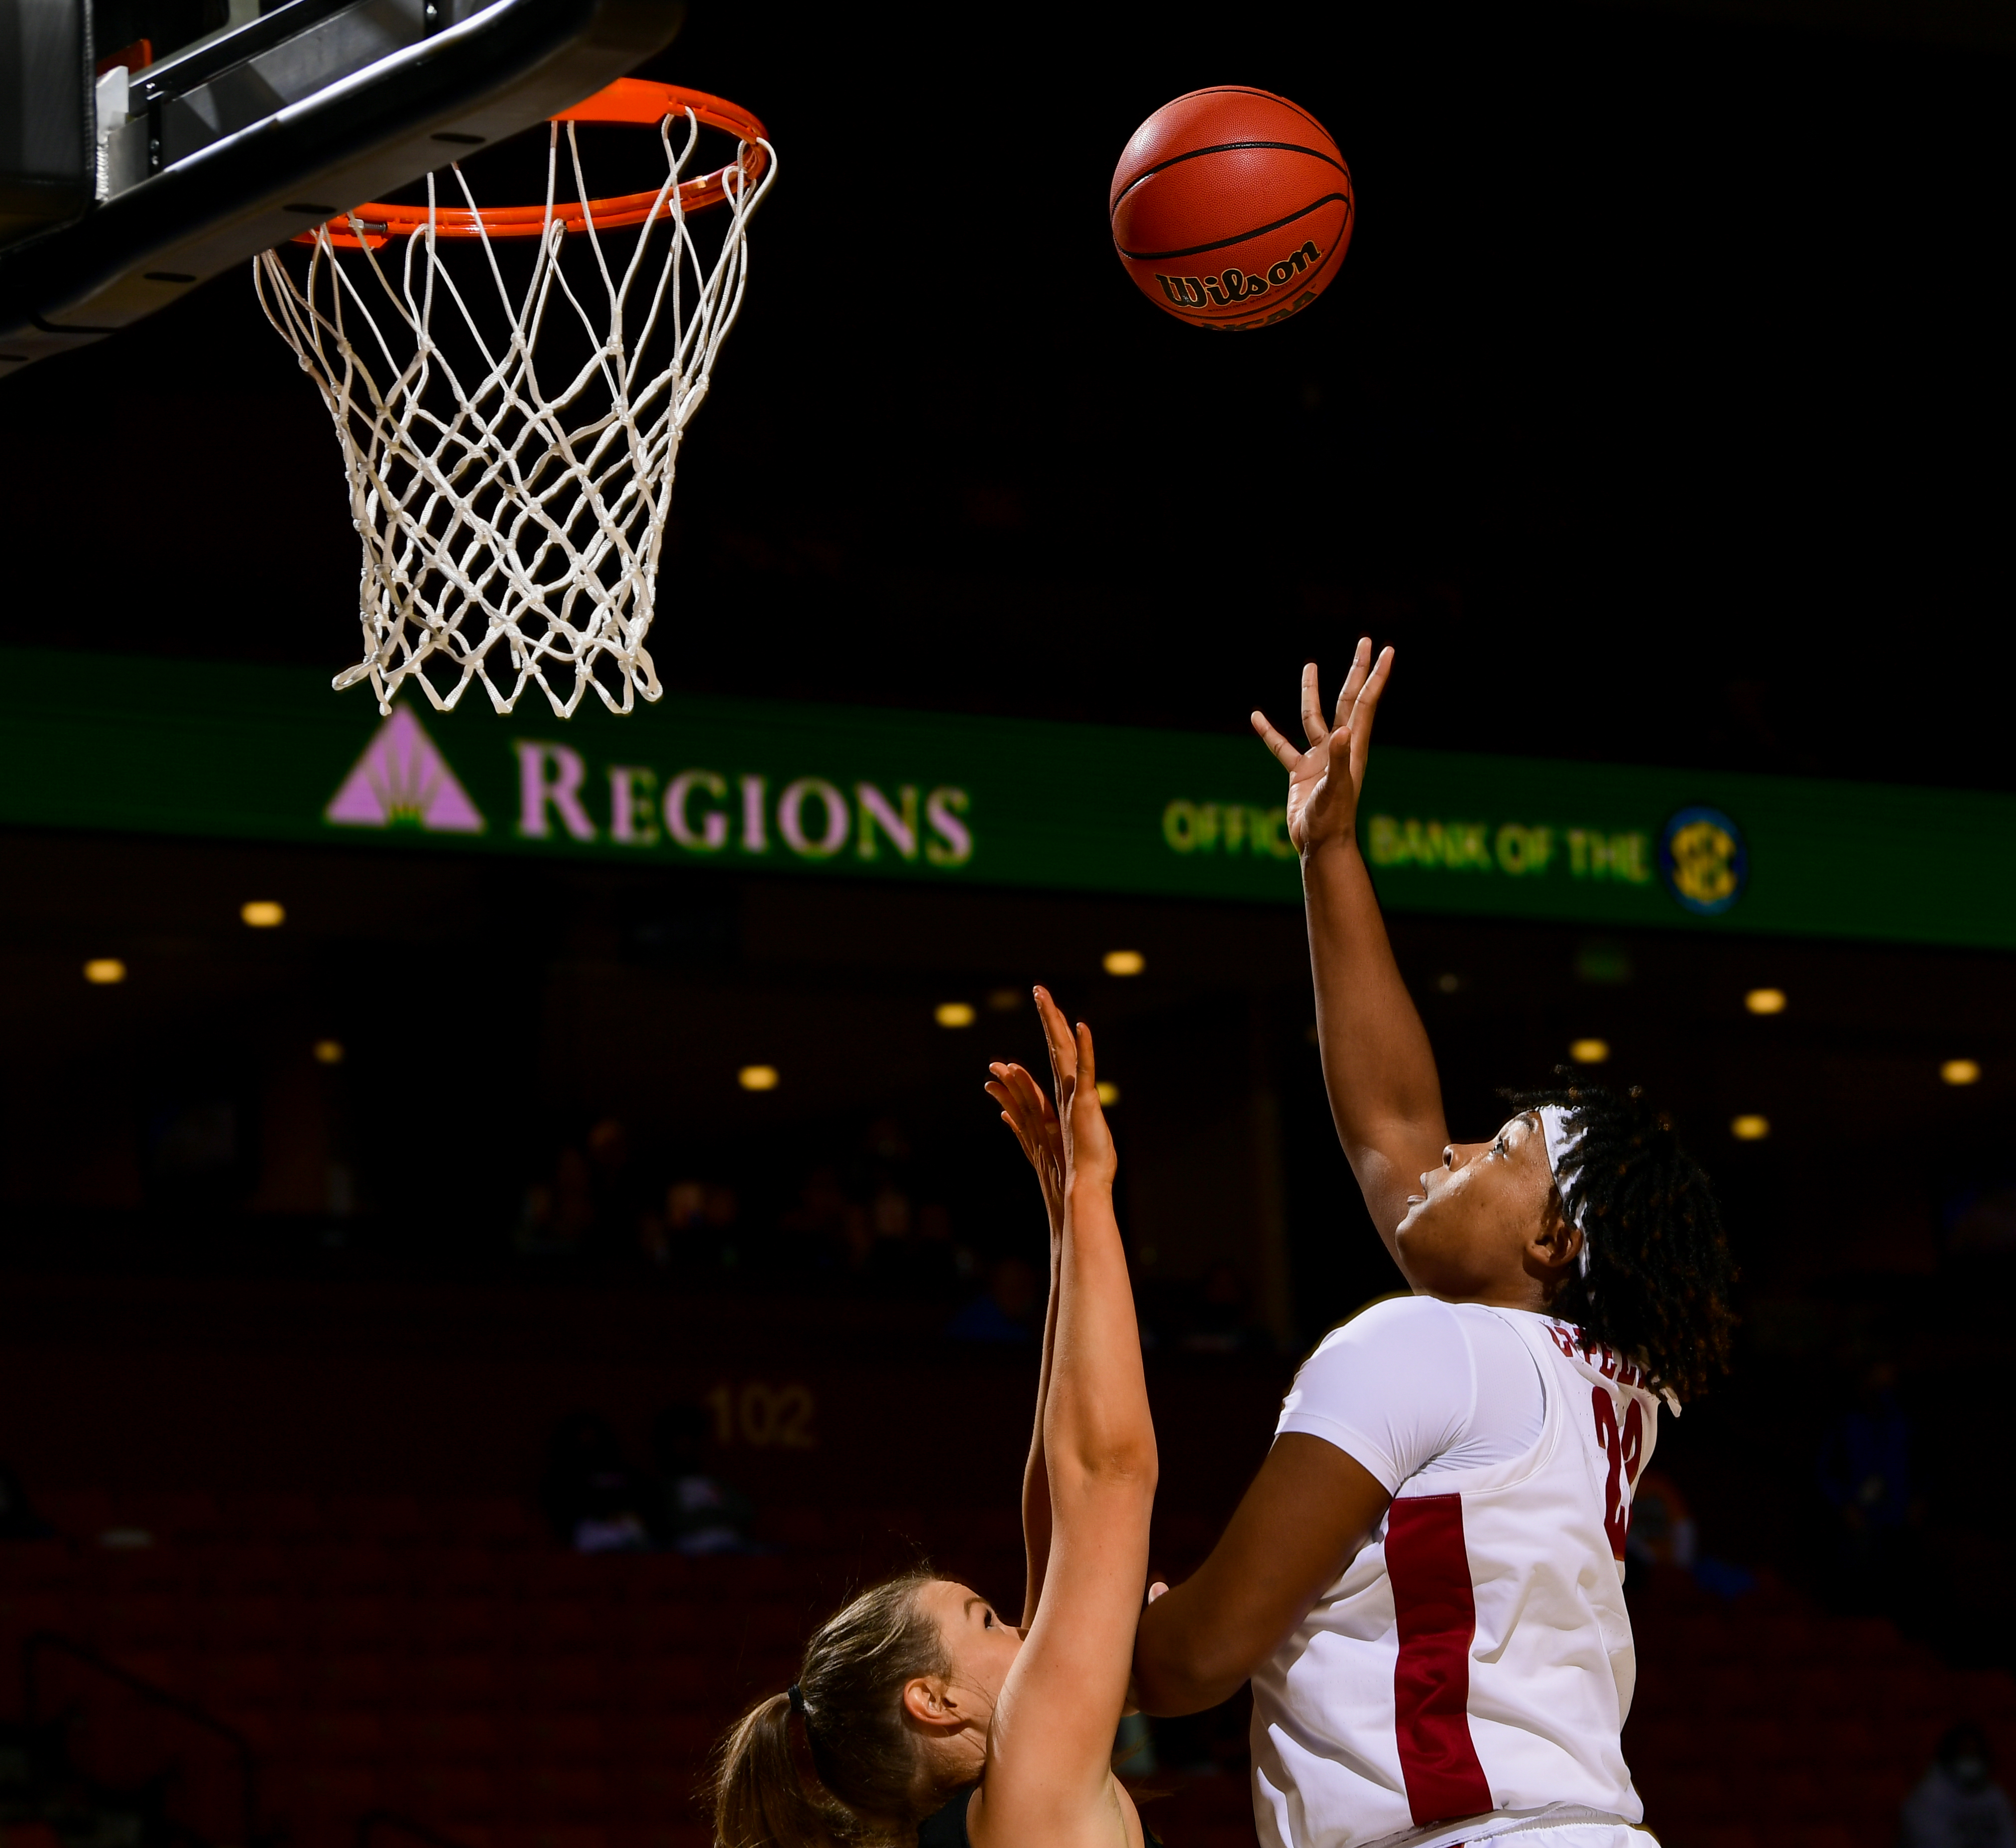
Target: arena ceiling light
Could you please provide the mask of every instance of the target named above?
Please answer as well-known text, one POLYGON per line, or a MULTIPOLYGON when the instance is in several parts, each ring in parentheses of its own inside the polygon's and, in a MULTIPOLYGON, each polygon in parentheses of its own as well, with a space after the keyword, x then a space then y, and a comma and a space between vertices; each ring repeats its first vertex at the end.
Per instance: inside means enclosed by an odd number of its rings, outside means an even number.
POLYGON ((1939 1066, 1942 1081, 1950 1086, 1967 1086, 1978 1082, 1981 1075, 1981 1068, 1978 1062, 1971 1059, 1962 1058, 1946 1060, 1939 1066))
POLYGON ((342 1062, 345 1055, 345 1048, 340 1041, 332 1038, 324 1038, 316 1041, 312 1048, 313 1056, 317 1062, 326 1066, 334 1066, 342 1062))
POLYGON ((1145 969, 1146 958, 1141 952, 1131 949, 1116 949, 1106 953, 1103 958, 1103 967, 1110 976, 1125 977, 1137 976, 1145 969))
POLYGON ((935 1008, 934 1017, 939 1026, 949 1029, 961 1029, 971 1026, 976 1017, 976 1010, 970 1003, 959 1001, 941 1002, 935 1008))
POLYGON ((286 912, 283 905, 272 900, 254 900, 247 901, 240 908, 241 919, 247 926, 257 929, 277 928, 285 922, 286 912))
POLYGON ((741 1088, 751 1092, 765 1092, 776 1089, 780 1082, 780 1074, 775 1066, 765 1064, 751 1064, 740 1068, 737 1074, 737 1080, 741 1088))
POLYGON ((1109 1108, 1117 1106, 1121 1101, 1121 1090, 1118 1084, 1107 1080, 1099 1080, 1095 1087, 1101 1106, 1109 1108))
POLYGON ((124 982, 128 973, 127 967, 124 962, 116 958, 95 958, 86 961, 83 966, 84 978, 88 984, 99 986, 113 985, 124 982))
POLYGON ((1736 1116, 1730 1122, 1730 1132, 1736 1139, 1748 1142, 1759 1141, 1766 1138, 1771 1131, 1769 1119, 1759 1113, 1744 1113, 1736 1116))
POLYGON ((1749 990, 1744 996, 1744 1005, 1748 1012, 1757 1016, 1773 1016, 1784 1012, 1787 1005, 1787 997, 1784 991, 1773 987, 1760 987, 1749 990))
POLYGON ((1576 1062, 1584 1064, 1599 1064, 1607 1062, 1610 1056, 1611 1048, 1608 1042, 1600 1037, 1591 1037, 1575 1039, 1569 1048, 1570 1057, 1576 1062))

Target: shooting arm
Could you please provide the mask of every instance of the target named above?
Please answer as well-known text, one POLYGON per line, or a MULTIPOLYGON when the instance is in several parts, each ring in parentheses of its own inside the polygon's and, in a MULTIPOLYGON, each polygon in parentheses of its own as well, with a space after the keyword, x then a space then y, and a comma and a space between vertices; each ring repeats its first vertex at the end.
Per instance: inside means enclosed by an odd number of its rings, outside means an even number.
POLYGON ((1309 748, 1300 750, 1257 711, 1253 725, 1288 773, 1287 819, 1290 836, 1301 856, 1319 1031, 1326 1084, 1340 1138, 1382 1239, 1398 1262, 1397 1228, 1420 1173, 1438 1163, 1447 1138, 1437 1073, 1424 1027, 1395 965, 1368 872, 1356 844, 1355 820, 1376 710, 1392 663, 1390 649, 1373 663, 1369 641, 1360 640, 1330 723, 1322 712, 1315 663, 1304 669, 1301 717, 1309 748))
POLYGON ((1397 968, 1369 875, 1352 829, 1314 843, 1303 857, 1303 877, 1322 1063, 1337 1131, 1381 1235, 1398 1261, 1396 1230, 1422 1171, 1440 1164, 1447 1134, 1435 1062, 1423 1023, 1397 968))

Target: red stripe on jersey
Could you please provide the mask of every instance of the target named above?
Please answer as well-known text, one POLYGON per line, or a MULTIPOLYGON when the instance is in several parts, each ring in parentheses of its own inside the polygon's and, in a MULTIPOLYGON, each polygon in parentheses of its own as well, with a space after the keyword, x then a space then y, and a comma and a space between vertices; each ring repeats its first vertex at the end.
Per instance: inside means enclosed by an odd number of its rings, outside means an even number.
POLYGON ((1469 1650, 1475 1630, 1475 1613, 1460 1494, 1398 1498, 1391 1504, 1384 1549, 1386 1566, 1395 1596, 1399 1643, 1395 1679, 1397 1743, 1413 1819, 1417 1825, 1485 1813, 1494 1807, 1471 1735, 1467 1713, 1469 1650))

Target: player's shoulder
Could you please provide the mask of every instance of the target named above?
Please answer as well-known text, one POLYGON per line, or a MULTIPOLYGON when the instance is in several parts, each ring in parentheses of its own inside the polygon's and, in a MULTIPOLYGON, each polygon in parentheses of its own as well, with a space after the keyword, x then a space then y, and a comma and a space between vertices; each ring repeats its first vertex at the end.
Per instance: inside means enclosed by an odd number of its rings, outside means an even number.
POLYGON ((1308 1357, 1309 1361, 1346 1348, 1377 1346, 1424 1339, 1453 1332, 1458 1325, 1452 1311, 1460 1307, 1433 1296, 1406 1293, 1396 1293, 1370 1301, 1327 1331, 1308 1357))

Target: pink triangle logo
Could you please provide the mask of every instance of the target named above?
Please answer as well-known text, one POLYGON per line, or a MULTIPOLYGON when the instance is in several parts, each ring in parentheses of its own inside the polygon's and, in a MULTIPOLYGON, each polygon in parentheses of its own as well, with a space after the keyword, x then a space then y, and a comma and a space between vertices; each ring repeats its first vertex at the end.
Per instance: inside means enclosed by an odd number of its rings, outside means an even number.
POLYGON ((416 822, 426 831, 478 834, 486 825, 448 764, 409 708, 401 705, 384 721, 324 811, 328 822, 344 825, 379 827, 416 822))

